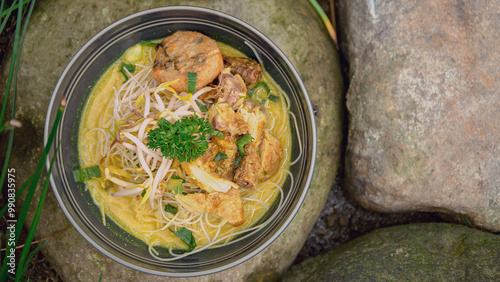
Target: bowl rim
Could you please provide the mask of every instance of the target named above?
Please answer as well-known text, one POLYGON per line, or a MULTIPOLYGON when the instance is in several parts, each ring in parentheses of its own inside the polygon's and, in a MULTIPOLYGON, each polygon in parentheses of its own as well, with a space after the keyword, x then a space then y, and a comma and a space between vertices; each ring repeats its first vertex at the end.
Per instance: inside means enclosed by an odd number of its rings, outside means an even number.
MULTIPOLYGON (((165 11, 185 11, 202 12, 221 17, 245 27, 261 39, 274 48, 276 53, 279 55, 296 79, 301 92, 304 94, 302 98, 308 110, 311 124, 311 129, 312 139, 310 151, 312 156, 309 170, 304 173, 305 182, 304 191, 300 194, 296 205, 291 208, 290 216, 287 217, 277 231, 273 234, 258 247, 237 260, 209 270, 186 272, 164 272, 146 268, 139 266, 124 260, 98 245, 94 240, 89 237, 70 214, 65 204, 61 204, 62 200, 61 196, 57 190, 53 172, 49 176, 51 187, 58 202, 66 217, 82 237, 95 248, 108 257, 117 262, 133 269, 150 274, 172 277, 191 277, 211 274, 226 270, 236 266, 254 257, 268 247, 283 233, 290 223, 295 217, 303 202, 308 192, 315 169, 317 149, 317 134, 316 125, 313 108, 306 88, 300 76, 294 66, 280 48, 265 35, 251 25, 229 14, 216 10, 208 8, 193 6, 167 6, 148 9, 131 14, 114 22, 107 26, 96 34, 81 47, 66 66, 59 78, 54 89, 51 94, 51 98, 47 110, 46 119, 44 129, 44 147, 46 146, 53 120, 51 110, 59 108, 60 98, 57 97, 64 79, 79 57, 90 45, 115 27, 132 19, 154 13, 165 11)), ((55 155, 54 144, 51 146, 46 163, 47 171, 49 168, 51 158, 55 155)))

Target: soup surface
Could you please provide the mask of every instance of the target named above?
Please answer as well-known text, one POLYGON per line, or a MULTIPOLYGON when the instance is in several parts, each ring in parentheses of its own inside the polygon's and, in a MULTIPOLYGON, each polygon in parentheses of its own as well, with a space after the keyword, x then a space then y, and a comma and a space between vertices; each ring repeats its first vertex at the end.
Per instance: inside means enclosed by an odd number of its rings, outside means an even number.
MULTIPOLYGON (((232 58, 247 58, 241 52, 218 41, 215 45, 224 58, 223 70, 215 74, 215 79, 206 84, 207 76, 199 70, 195 90, 189 92, 189 76, 187 90, 174 90, 180 80, 159 82, 154 78, 168 69, 168 62, 158 70, 159 52, 168 53, 169 44, 164 42, 142 42, 130 48, 107 69, 93 88, 81 120, 78 141, 81 168, 99 166, 102 176, 86 181, 86 186, 101 211, 104 224, 107 216, 129 233, 145 242, 153 256, 157 256, 154 246, 162 246, 174 250, 200 251, 204 248, 226 243, 236 236, 260 227, 257 223, 273 204, 281 202, 281 187, 290 175, 291 151, 292 144, 289 120, 288 98, 267 72, 262 71, 258 81, 248 82, 246 77, 232 72, 238 66, 227 67, 232 58), (164 145, 162 141, 167 128, 187 126, 188 117, 211 129, 205 132, 190 134, 206 147, 200 156, 174 157, 164 155, 183 140, 164 145), (220 98, 225 93, 231 95, 237 92, 233 85, 243 85, 232 106, 230 97, 220 98), (153 139, 161 144, 154 148, 153 139)), ((247 59, 245 63, 258 64, 247 59)))

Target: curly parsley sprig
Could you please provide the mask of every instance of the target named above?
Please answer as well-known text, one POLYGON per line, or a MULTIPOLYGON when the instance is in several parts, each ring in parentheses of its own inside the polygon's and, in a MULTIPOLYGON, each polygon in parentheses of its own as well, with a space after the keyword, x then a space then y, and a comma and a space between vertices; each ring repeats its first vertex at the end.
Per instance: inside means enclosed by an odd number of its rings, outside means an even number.
POLYGON ((164 157, 177 158, 182 162, 189 162, 205 154, 208 147, 208 143, 207 138, 212 135, 219 135, 219 131, 214 131, 212 125, 203 118, 195 116, 185 117, 172 124, 162 117, 157 124, 159 127, 148 132, 148 141, 147 146, 153 149, 160 149, 164 157))

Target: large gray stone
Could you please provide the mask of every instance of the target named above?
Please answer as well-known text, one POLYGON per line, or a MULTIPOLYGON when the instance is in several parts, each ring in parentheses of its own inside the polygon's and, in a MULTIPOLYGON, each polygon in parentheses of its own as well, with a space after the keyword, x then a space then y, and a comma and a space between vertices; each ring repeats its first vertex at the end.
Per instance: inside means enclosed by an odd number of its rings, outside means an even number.
MULTIPOLYGON (((25 179, 34 169, 41 152, 44 119, 51 93, 59 76, 67 63, 82 45, 99 31, 116 20, 135 12, 159 6, 180 4, 197 5, 222 11, 246 21, 264 33, 279 46, 293 63, 302 77, 311 96, 312 103, 317 107, 318 152, 314 179, 302 207, 292 222, 282 235, 268 248, 252 259, 227 271, 193 279, 203 281, 213 280, 230 281, 248 279, 262 280, 276 278, 290 266, 299 251, 321 210, 334 179, 338 165, 342 135, 342 82, 336 50, 312 7, 305 1, 278 0, 266 1, 140 1, 136 0, 126 1, 55 1, 47 0, 39 3, 34 11, 27 34, 21 62, 21 71, 19 77, 19 105, 18 116, 26 125, 16 132, 16 144, 11 166, 17 168, 20 179, 25 179)), ((102 272, 104 281, 154 281, 162 278, 138 272, 116 263, 96 250, 81 237, 73 228, 47 241, 42 250, 62 278, 67 281, 97 281, 102 272)), ((69 225, 50 190, 37 232, 37 237, 42 238, 69 225)))
POLYGON ((390 1, 339 1, 339 13, 342 30, 341 37, 350 62, 351 83, 347 96, 347 107, 349 111, 349 130, 346 163, 347 187, 355 198, 367 208, 388 212, 419 211, 435 211, 466 215, 476 225, 494 231, 500 231, 500 114, 500 49, 493 46, 500 46, 500 11, 496 1, 406 1, 402 0, 390 1))
POLYGON ((291 268, 283 277, 283 281, 421 281, 495 281, 500 277, 500 236, 457 225, 442 223, 424 223, 398 226, 376 230, 356 239, 345 245, 324 255, 307 260, 298 265, 291 268))

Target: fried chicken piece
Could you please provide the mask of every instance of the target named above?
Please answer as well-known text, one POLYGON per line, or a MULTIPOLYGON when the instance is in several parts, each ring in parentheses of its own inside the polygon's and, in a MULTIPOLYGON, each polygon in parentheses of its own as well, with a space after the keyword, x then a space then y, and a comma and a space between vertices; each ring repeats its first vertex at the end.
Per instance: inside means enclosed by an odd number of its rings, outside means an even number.
MULTIPOLYGON (((223 56, 224 66, 225 68, 229 68, 233 74, 239 74, 243 79, 246 85, 254 86, 260 79, 262 75, 262 66, 256 61, 245 58, 237 57, 233 57, 223 56)), ((250 89, 254 87, 249 87, 250 89)))
POLYGON ((283 150, 280 142, 266 130, 263 135, 262 141, 259 148, 261 161, 261 165, 259 171, 259 181, 264 181, 268 179, 274 175, 279 169, 281 160, 283 157, 283 150))
POLYGON ((219 101, 223 101, 225 102, 234 109, 238 108, 242 104, 245 99, 247 95, 247 88, 244 81, 239 74, 232 74, 229 69, 225 68, 219 76, 218 96, 220 97, 219 101))
POLYGON ((219 131, 228 132, 232 134, 244 134, 248 132, 248 124, 241 115, 236 113, 227 103, 223 102, 217 102, 216 104, 212 105, 207 113, 207 118, 214 128, 219 131))
POLYGON ((238 111, 238 112, 242 117, 244 121, 248 123, 248 133, 258 142, 257 147, 260 143, 260 140, 266 123, 268 119, 268 114, 264 107, 261 106, 251 100, 245 100, 242 106, 238 111))

